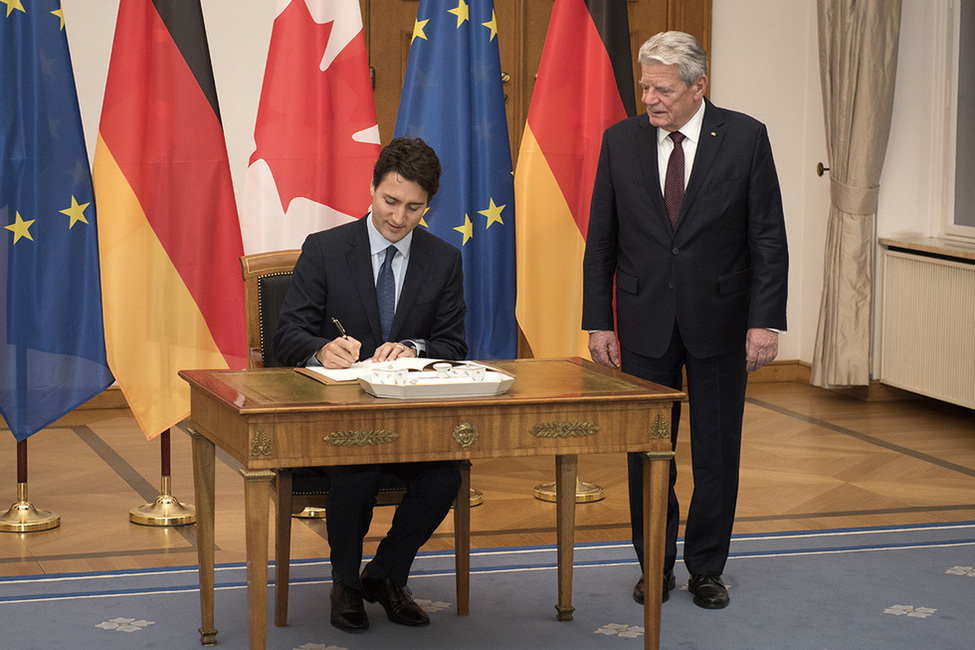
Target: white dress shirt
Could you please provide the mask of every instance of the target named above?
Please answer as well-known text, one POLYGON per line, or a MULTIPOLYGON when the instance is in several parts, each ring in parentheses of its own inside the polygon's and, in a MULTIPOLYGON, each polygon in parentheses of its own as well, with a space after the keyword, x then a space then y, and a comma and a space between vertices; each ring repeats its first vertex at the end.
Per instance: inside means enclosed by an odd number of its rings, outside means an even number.
MULTIPOLYGON (((684 181, 685 189, 691 173, 703 124, 703 117, 705 109, 705 103, 703 99, 700 108, 688 122, 678 130, 686 137, 682 142, 685 162, 684 167, 685 176, 684 181)), ((671 132, 663 129, 657 129, 658 149, 658 168, 661 191, 663 193, 669 159, 675 145, 673 140, 669 137, 671 132)))
POLYGON ((392 258, 392 270, 394 278, 395 292, 394 306, 397 307, 409 261, 413 232, 409 233, 398 242, 394 243, 390 242, 381 235, 374 225, 371 212, 362 218, 367 220, 367 230, 370 246, 374 285, 377 281, 380 269, 385 259, 386 251, 389 245, 394 245, 399 253, 392 258))

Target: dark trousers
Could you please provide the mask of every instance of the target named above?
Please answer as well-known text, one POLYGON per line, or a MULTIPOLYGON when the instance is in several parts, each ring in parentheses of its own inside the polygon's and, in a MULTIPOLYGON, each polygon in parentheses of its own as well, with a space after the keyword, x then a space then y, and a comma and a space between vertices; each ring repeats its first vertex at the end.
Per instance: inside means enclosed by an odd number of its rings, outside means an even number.
POLYGON ((380 544, 372 562, 379 568, 369 572, 376 577, 387 576, 400 586, 406 585, 412 563, 417 553, 447 515, 459 489, 461 480, 458 463, 454 461, 329 467, 331 484, 326 501, 326 522, 333 579, 356 589, 361 588, 359 578, 364 536, 368 533, 378 493, 386 475, 394 473, 406 487, 406 492, 394 515, 390 529, 380 544))
MULTIPOLYGON (((676 389, 682 388, 682 369, 686 370, 690 418, 690 433, 694 487, 687 515, 684 542, 684 563, 691 575, 721 575, 728 556, 737 498, 742 423, 747 375, 745 368, 744 336, 741 350, 715 357, 695 358, 685 348, 676 326, 670 346, 662 358, 650 358, 625 350, 621 351, 621 367, 624 372, 676 389)), ((633 543, 639 560, 643 566, 643 524, 642 459, 636 452, 628 455, 629 491, 633 543)), ((677 479, 677 463, 672 459, 670 467, 664 571, 672 571, 676 561, 680 508, 674 487, 677 479)), ((675 402, 672 412, 672 445, 676 450, 681 404, 675 402)))

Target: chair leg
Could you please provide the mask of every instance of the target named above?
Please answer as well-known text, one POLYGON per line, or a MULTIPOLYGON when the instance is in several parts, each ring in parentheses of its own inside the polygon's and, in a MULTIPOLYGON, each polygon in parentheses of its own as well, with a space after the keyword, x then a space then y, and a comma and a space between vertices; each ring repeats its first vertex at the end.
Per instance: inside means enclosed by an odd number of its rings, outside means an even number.
POLYGON ((280 627, 287 625, 290 572, 291 519, 292 509, 292 472, 288 470, 278 470, 276 477, 275 570, 275 625, 280 627))
POLYGON ((458 616, 469 616, 470 577, 470 462, 461 463, 461 483, 455 503, 454 512, 455 564, 457 602, 458 616))

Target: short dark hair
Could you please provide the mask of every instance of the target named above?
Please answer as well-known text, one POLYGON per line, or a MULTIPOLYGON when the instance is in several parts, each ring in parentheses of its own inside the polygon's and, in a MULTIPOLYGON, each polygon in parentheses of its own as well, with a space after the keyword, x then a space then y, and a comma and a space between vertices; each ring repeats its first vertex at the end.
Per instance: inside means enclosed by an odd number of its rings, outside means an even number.
POLYGON ((420 138, 399 137, 393 140, 382 150, 374 167, 372 185, 376 189, 388 173, 393 172, 398 174, 406 180, 414 182, 427 192, 427 200, 430 201, 439 189, 439 181, 441 174, 441 165, 435 151, 420 138))

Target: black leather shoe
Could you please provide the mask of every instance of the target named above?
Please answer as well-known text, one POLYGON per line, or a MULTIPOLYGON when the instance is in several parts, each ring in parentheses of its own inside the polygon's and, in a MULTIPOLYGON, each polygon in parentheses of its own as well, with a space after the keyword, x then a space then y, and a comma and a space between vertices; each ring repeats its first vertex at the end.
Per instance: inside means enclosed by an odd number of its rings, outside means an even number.
POLYGON ((361 632, 369 628, 369 622, 363 605, 361 593, 349 587, 340 581, 335 581, 333 585, 330 598, 331 603, 330 622, 336 628, 349 632, 361 632))
MULTIPOLYGON (((668 571, 664 573, 663 583, 662 602, 669 600, 669 592, 676 588, 676 581, 673 573, 668 571)), ((644 579, 642 575, 634 587, 633 597, 636 602, 643 605, 645 601, 644 584, 644 579)))
POLYGON ((728 590, 720 576, 712 575, 704 575, 700 576, 691 576, 688 585, 688 590, 694 595, 693 602, 700 607, 710 609, 720 609, 728 606, 730 601, 728 590))
POLYGON ((430 619, 420 606, 415 603, 408 588, 397 585, 388 577, 380 580, 373 578, 364 570, 360 577, 364 598, 369 602, 379 602, 385 610, 389 620, 400 625, 415 626, 424 626, 430 624, 430 619))

